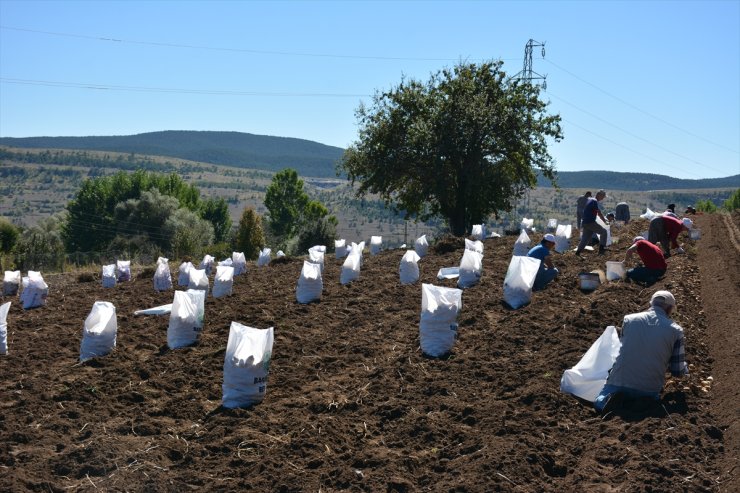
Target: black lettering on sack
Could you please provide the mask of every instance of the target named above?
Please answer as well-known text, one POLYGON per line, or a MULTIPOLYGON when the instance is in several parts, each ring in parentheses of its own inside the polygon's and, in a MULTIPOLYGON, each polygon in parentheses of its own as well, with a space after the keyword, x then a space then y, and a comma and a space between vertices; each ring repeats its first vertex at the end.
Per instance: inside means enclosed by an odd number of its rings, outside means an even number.
POLYGON ((266 388, 267 387, 263 385, 258 388, 258 392, 260 393, 264 393, 266 388))
POLYGON ((254 377, 254 381, 253 384, 264 383, 266 382, 267 377, 265 376, 261 377, 254 377))

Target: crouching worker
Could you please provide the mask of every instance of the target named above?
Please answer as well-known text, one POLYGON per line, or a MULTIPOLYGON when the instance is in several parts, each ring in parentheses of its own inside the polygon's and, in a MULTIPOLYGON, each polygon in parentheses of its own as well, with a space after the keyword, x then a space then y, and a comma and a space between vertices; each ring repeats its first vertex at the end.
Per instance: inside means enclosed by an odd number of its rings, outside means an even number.
POLYGON ((678 245, 677 238, 681 232, 690 230, 694 224, 688 217, 682 220, 669 216, 662 215, 654 218, 650 221, 648 233, 648 241, 655 244, 660 243, 665 251, 665 258, 671 257, 670 251, 671 247, 676 248, 676 253, 684 253, 684 249, 678 245))
POLYGON ((546 285, 556 278, 559 273, 558 269, 554 267, 551 258, 551 250, 554 248, 556 240, 553 234, 547 233, 543 238, 539 245, 532 248, 528 253, 528 257, 536 258, 541 261, 540 266, 533 285, 535 291, 544 289, 546 285))
POLYGON ((658 400, 665 383, 665 374, 668 369, 675 378, 688 374, 688 369, 685 359, 685 353, 683 329, 669 317, 676 308, 675 297, 668 291, 661 290, 654 293, 650 302, 650 307, 647 311, 624 316, 621 334, 621 348, 604 386, 593 404, 596 410, 604 414, 615 409, 624 398, 646 397, 658 400))
POLYGON ((637 253, 644 265, 630 269, 626 272, 627 278, 640 283, 652 284, 665 274, 667 266, 662 250, 656 245, 646 240, 641 235, 634 238, 633 243, 627 250, 624 261, 625 265, 634 253, 637 253))

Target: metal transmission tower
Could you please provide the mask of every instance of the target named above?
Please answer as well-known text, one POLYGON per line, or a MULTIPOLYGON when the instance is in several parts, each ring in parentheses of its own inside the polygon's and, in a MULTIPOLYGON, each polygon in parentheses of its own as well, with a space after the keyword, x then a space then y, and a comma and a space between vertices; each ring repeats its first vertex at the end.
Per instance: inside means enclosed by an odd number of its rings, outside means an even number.
POLYGON ((513 79, 522 80, 532 83, 533 80, 543 80, 542 87, 545 91, 547 88, 546 77, 537 73, 532 70, 532 56, 534 47, 541 47, 541 54, 544 59, 545 53, 545 42, 541 43, 530 38, 525 47, 525 53, 523 65, 523 70, 512 77, 513 79))

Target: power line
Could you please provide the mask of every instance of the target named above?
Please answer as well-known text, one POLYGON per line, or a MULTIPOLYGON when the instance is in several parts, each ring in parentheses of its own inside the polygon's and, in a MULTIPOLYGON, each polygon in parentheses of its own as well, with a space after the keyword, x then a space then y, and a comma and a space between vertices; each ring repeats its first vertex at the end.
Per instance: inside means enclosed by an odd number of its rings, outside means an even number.
POLYGON ((369 94, 315 93, 308 92, 302 93, 280 92, 248 91, 214 90, 136 86, 130 86, 103 84, 41 80, 0 77, 0 82, 12 84, 72 88, 92 90, 101 90, 160 93, 188 94, 207 95, 240 96, 298 97, 326 97, 339 98, 350 97, 354 98, 371 97, 369 94))
POLYGON ((724 173, 724 171, 717 169, 678 153, 644 138, 629 131, 602 118, 595 114, 551 93, 549 94, 551 96, 574 108, 587 114, 596 119, 621 131, 637 139, 654 146, 664 151, 702 167, 720 173, 724 173))
POLYGON ((192 49, 252 54, 276 56, 290 56, 324 58, 349 59, 393 61, 421 61, 458 62, 461 58, 400 57, 396 56, 362 55, 353 55, 288 51, 266 50, 260 50, 244 48, 222 47, 165 42, 159 42, 121 39, 107 36, 97 36, 20 28, 0 25, 0 29, 56 36, 117 43, 184 49, 192 49))
POLYGON ((592 131, 573 122, 563 119, 563 121, 593 135, 609 142, 633 153, 662 165, 682 171, 687 174, 695 176, 699 178, 704 178, 704 176, 700 175, 654 158, 645 154, 630 148, 618 142, 603 136, 592 131))
POLYGON ((740 151, 728 147, 722 144, 712 141, 683 128, 652 114, 621 98, 608 92, 607 91, 584 79, 555 63, 549 59, 544 60, 555 67, 604 94, 633 109, 660 122, 689 135, 713 145, 731 152, 740 154, 740 151))

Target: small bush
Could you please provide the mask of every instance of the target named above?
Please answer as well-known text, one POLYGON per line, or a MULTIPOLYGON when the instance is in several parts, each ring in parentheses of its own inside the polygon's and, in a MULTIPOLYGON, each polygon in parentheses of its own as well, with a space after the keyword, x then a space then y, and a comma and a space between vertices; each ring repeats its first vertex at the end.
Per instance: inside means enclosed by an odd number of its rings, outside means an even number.
POLYGON ((740 189, 737 189, 723 204, 724 208, 729 211, 733 211, 739 209, 740 209, 740 189))
POLYGON ((708 199, 704 201, 698 201, 696 205, 696 210, 707 213, 713 213, 717 211, 717 206, 710 200, 708 199))

